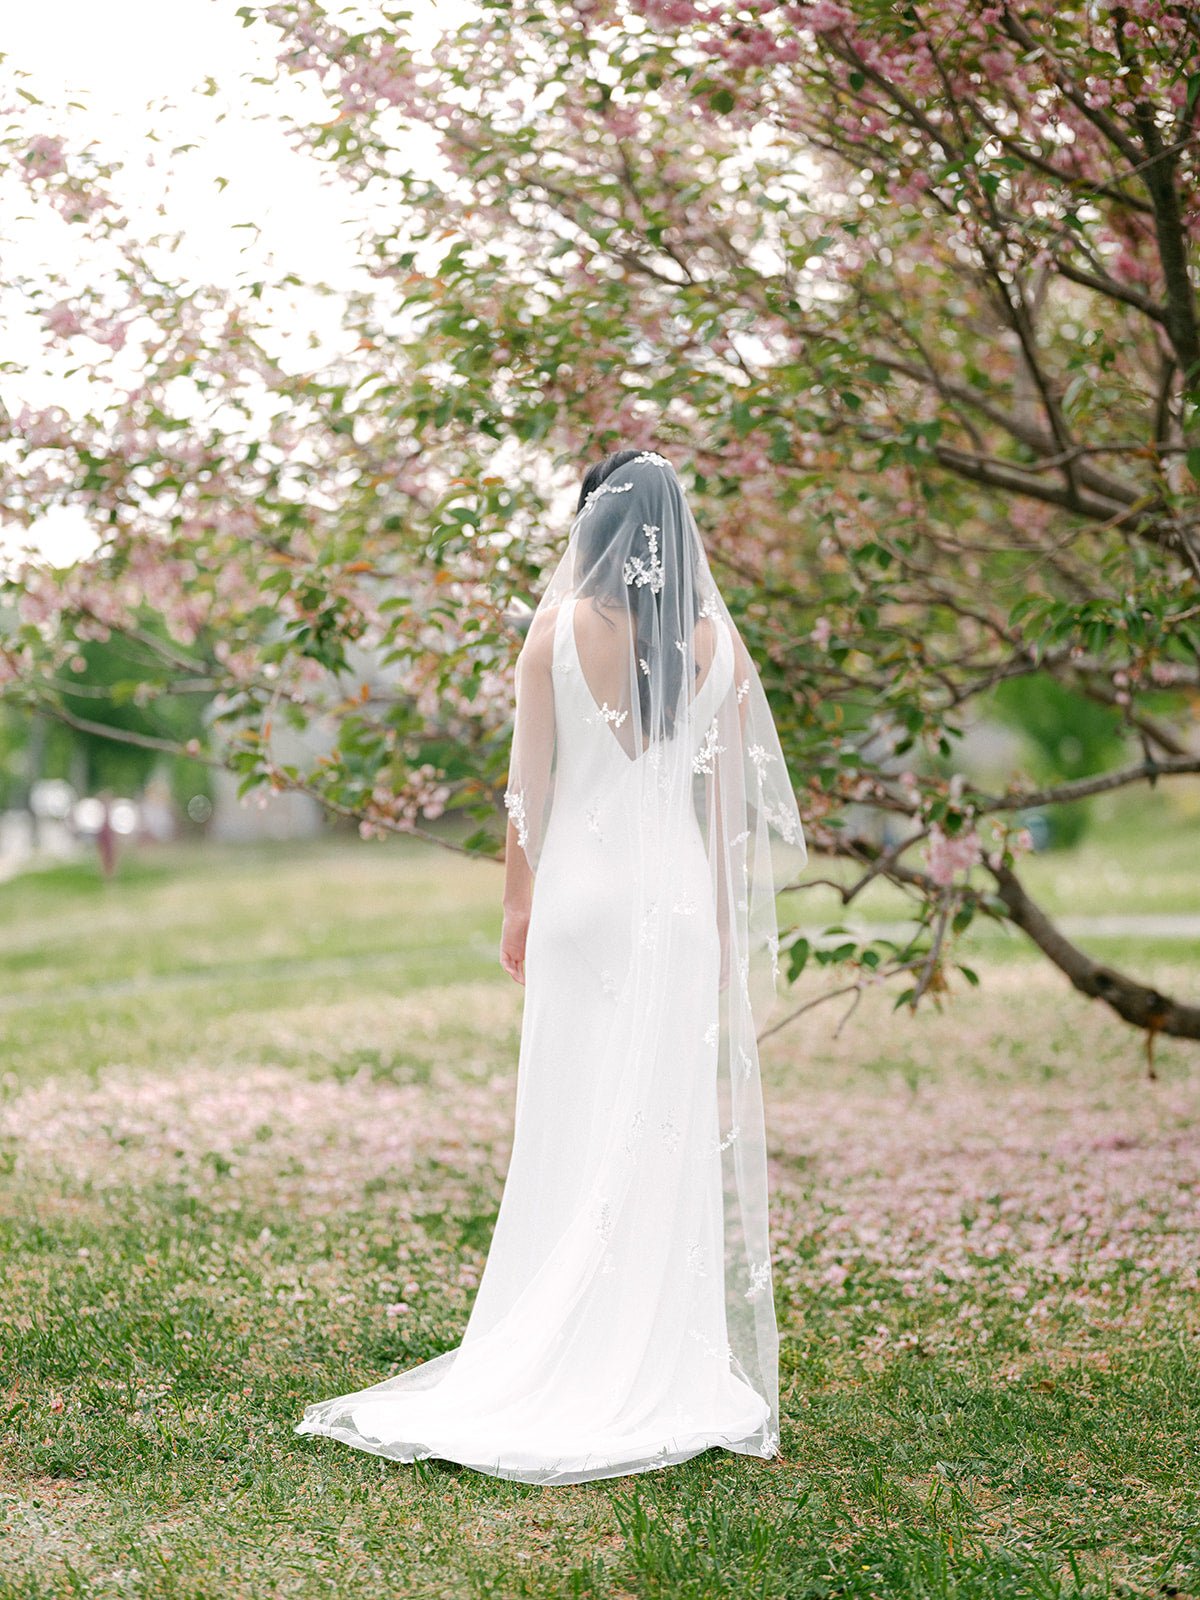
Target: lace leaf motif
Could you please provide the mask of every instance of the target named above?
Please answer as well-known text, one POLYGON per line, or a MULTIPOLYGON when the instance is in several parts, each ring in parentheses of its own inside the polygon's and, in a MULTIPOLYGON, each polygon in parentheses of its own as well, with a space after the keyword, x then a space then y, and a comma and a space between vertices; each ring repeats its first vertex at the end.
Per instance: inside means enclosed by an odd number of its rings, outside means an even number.
POLYGON ((581 516, 589 511, 598 498, 605 494, 617 494, 629 491, 634 487, 632 481, 617 485, 613 485, 610 481, 606 481, 590 492, 586 498, 579 514, 581 516))
POLYGON ((664 572, 659 556, 658 540, 659 526, 643 522, 642 530, 647 540, 647 557, 631 556, 624 564, 622 571, 627 586, 647 586, 656 594, 662 591, 665 579, 664 572))
POLYGON ((587 715, 586 720, 590 723, 602 722, 614 728, 619 728, 628 716, 628 711, 610 707, 606 700, 587 715))
POLYGON ((705 736, 703 743, 693 758, 693 771, 697 774, 713 774, 716 757, 725 752, 725 747, 718 742, 718 720, 714 718, 705 736))
POLYGON ((517 833, 518 843, 522 849, 526 848, 528 840, 528 824, 525 799, 521 790, 509 787, 505 792, 504 797, 505 807, 517 833))
POLYGON ((745 1292, 745 1299, 755 1301, 769 1291, 771 1284, 771 1271, 769 1261, 753 1263, 750 1268, 750 1286, 745 1292))

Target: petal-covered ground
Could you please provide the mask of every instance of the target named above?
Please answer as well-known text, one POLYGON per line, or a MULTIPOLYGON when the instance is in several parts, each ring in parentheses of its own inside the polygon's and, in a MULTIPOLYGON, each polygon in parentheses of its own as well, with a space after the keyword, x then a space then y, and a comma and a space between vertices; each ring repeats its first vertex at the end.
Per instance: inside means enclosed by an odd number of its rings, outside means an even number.
MULTIPOLYGON (((306 1400, 369 1382, 453 1344, 465 1318, 495 1217, 511 1131, 520 992, 492 974, 488 868, 463 869, 426 912, 424 954, 356 961, 353 917, 335 926, 347 876, 338 857, 265 866, 261 896, 207 877, 228 939, 188 938, 148 971, 131 925, 160 928, 181 905, 177 870, 103 901, 113 939, 130 938, 130 981, 158 997, 126 1051, 112 1049, 130 1004, 118 970, 100 970, 80 913, 77 985, 43 1035, 24 1023, 56 996, 24 993, 21 1072, 8 1073, 0 1106, 0 1216, 6 1269, 0 1323, 0 1596, 541 1595, 919 1596, 1142 1595, 1199 1589, 1200 1106, 1192 1054, 1166 1045, 1151 1083, 1137 1038, 1033 960, 985 957, 983 986, 913 1020, 870 992, 835 1036, 836 1011, 817 1009, 768 1041, 766 1071, 785 1402, 784 1464, 770 1467, 714 1454, 664 1474, 550 1492, 436 1465, 407 1469, 290 1432, 306 1400), (266 915, 290 896, 324 908, 323 949, 299 950, 266 915), (39 1071, 38 1050, 61 1063, 61 1025, 101 1054, 83 1069, 39 1071), (226 975, 231 940, 257 972, 235 996, 226 975), (439 969, 428 950, 460 951, 439 969)), ((68 964, 61 900, 46 910, 45 936, 68 964)), ((1155 963, 1156 982, 1187 985, 1188 961, 1155 963)), ((419 883, 402 860, 377 893, 419 883)), ((358 913, 379 919, 364 877, 358 913)))

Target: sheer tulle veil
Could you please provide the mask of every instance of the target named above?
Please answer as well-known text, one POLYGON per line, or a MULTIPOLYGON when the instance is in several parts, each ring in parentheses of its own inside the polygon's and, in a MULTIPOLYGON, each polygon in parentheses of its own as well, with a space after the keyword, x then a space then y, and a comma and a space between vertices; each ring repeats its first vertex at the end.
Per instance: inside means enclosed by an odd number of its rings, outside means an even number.
POLYGON ((533 869, 512 1155, 487 1260, 460 1345, 369 1387, 309 1404, 298 1428, 406 1462, 436 1456, 527 1483, 561 1484, 663 1468, 716 1446, 766 1459, 779 1451, 777 1338, 773 1303, 763 1111, 756 1040, 774 995, 780 949, 774 901, 806 859, 800 820, 761 681, 717 590, 678 477, 657 452, 608 459, 608 473, 581 505, 518 656, 514 734, 506 801, 516 843, 533 869))
POLYGON ((562 732, 556 713, 553 673, 563 656, 545 649, 569 610, 573 665, 582 673, 587 714, 621 749, 617 787, 636 841, 627 869, 630 971, 619 974, 627 1039, 640 1040, 663 1028, 662 998, 694 951, 695 918, 715 920, 720 949, 695 1070, 716 1073, 718 1125, 696 1159, 719 1161, 724 1225, 724 1261, 694 1263, 698 1271, 723 1274, 728 1346, 734 1372, 768 1402, 770 1418, 758 1453, 770 1454, 778 1440, 777 1337, 773 1304, 765 1139, 757 1039, 775 999, 780 962, 776 894, 794 882, 807 857, 801 819, 761 679, 712 576, 697 526, 676 471, 662 455, 646 450, 613 470, 583 503, 533 617, 517 665, 515 726, 505 802, 519 841, 536 875, 555 827, 556 767, 562 732), (708 867, 708 898, 679 881, 675 843, 698 823, 708 867), (557 664, 547 675, 536 665, 548 658, 557 664))

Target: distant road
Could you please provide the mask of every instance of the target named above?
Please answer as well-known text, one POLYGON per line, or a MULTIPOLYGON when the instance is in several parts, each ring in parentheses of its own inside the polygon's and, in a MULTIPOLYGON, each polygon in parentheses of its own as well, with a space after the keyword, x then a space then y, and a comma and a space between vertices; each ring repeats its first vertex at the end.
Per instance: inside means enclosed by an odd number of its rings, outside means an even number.
MULTIPOLYGON (((1127 938, 1132 939, 1200 940, 1200 913, 1155 913, 1151 912, 1053 916, 1054 924, 1065 936, 1074 940, 1127 938)), ((874 936, 895 939, 906 937, 915 925, 911 922, 847 919, 838 924, 832 917, 826 925, 849 926, 874 936)))

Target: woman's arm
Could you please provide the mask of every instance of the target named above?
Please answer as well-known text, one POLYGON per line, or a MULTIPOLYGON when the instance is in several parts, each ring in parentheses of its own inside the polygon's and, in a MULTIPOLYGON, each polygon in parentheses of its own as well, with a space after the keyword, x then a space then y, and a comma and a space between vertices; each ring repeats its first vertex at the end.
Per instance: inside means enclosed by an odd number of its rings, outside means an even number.
POLYGON ((505 857, 505 878, 503 898, 503 922, 500 947, 500 961, 505 970, 517 982, 523 985, 525 981, 525 950, 532 895, 533 874, 524 851, 519 844, 516 829, 511 820, 507 827, 505 857))
POLYGON ((505 872, 500 963, 517 983, 525 983, 525 954, 534 876, 527 852, 532 829, 535 860, 541 826, 552 783, 555 726, 552 669, 553 641, 557 606, 537 615, 518 658, 515 681, 516 700, 510 782, 519 786, 522 811, 520 829, 511 815, 506 833, 505 872))

